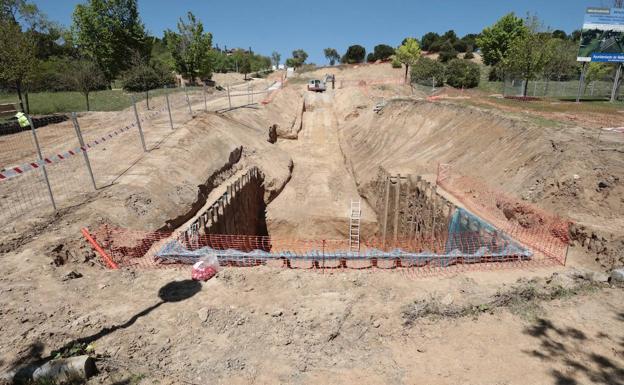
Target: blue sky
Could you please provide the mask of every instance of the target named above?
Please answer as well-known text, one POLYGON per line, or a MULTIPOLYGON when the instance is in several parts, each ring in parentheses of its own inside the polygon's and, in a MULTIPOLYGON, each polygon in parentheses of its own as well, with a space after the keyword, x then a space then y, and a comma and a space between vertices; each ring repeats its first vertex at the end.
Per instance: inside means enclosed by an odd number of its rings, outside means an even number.
MULTIPOLYGON (((303 48, 309 55, 308 62, 326 63, 321 50, 327 47, 334 47, 342 54, 350 44, 362 44, 369 53, 376 44, 382 43, 397 46, 405 36, 420 36, 429 31, 441 33, 453 28, 458 35, 480 32, 484 26, 490 25, 507 12, 513 11, 522 16, 528 12, 536 13, 545 24, 553 29, 562 29, 568 32, 581 27, 585 8, 589 6, 610 6, 614 1, 604 0, 428 0, 360 0, 356 1, 322 0, 307 1, 295 0, 218 0, 139 0, 140 15, 150 33, 160 37, 165 28, 175 29, 177 19, 190 10, 203 21, 205 29, 213 33, 213 43, 230 47, 251 47, 256 52, 268 55, 275 49, 282 54, 282 61, 291 55, 292 49, 303 48)), ((78 0, 33 0, 51 18, 68 27, 71 23, 71 15, 76 4, 83 2, 78 0)))

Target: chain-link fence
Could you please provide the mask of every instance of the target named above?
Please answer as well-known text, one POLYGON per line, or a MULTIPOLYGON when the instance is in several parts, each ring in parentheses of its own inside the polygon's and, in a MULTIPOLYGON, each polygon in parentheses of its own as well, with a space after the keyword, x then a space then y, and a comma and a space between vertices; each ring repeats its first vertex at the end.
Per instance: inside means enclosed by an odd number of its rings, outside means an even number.
POLYGON ((202 87, 151 90, 148 98, 146 93, 125 95, 129 100, 130 107, 117 111, 106 111, 64 114, 30 119, 31 125, 20 126, 17 121, 9 121, 0 125, 0 224, 6 224, 22 216, 45 214, 83 201, 87 194, 114 183, 146 153, 155 148, 180 126, 202 111, 225 111, 258 102, 268 93, 269 85, 265 80, 253 83, 217 89, 202 87))
MULTIPOLYGON (((527 81, 519 79, 507 79, 503 84, 503 95, 513 97, 522 97, 551 98, 568 100, 569 99, 576 99, 580 92, 580 99, 599 100, 610 100, 613 84, 613 79, 608 77, 603 77, 599 79, 590 79, 582 84, 579 91, 580 79, 561 81, 544 79, 527 81)), ((624 99, 624 95, 621 88, 618 91, 618 100, 624 99)))

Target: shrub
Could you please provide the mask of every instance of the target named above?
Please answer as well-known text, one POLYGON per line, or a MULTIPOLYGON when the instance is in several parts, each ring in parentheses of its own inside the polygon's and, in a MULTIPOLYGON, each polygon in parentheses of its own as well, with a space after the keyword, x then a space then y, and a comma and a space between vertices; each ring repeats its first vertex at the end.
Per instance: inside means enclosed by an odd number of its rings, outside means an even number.
POLYGON ((429 52, 433 53, 438 52, 441 50, 443 43, 441 40, 438 40, 434 41, 430 44, 428 52, 429 52))
POLYGON ((469 51, 465 53, 463 58, 466 59, 473 59, 474 57, 474 56, 473 52, 469 51))
POLYGON ((453 43, 453 47, 456 51, 461 52, 466 52, 468 48, 468 46, 465 41, 461 40, 458 40, 453 43))
POLYGON ((457 52, 450 43, 451 42, 446 41, 442 46, 439 56, 439 60, 444 63, 445 63, 454 59, 457 57, 457 52))
POLYGON ((472 88, 478 86, 480 78, 480 68, 478 64, 465 60, 455 59, 448 62, 446 74, 447 78, 446 80, 448 85, 457 88, 472 88))
POLYGON ((402 68, 402 63, 395 57, 393 57, 391 62, 392 68, 402 68))
POLYGON ((442 86, 444 82, 445 72, 445 66, 439 62, 422 56, 413 67, 411 73, 411 82, 423 85, 432 86, 433 84, 433 80, 435 77, 435 86, 442 86))
POLYGON ((369 63, 375 62, 376 60, 375 55, 373 53, 369 53, 367 56, 366 62, 367 61, 369 63))

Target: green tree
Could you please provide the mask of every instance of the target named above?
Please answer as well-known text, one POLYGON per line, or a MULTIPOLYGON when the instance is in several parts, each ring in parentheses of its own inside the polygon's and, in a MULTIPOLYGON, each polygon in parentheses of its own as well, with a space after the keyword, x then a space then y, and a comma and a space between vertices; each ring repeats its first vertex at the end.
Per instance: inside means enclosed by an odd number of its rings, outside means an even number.
POLYGON ((558 39, 565 40, 569 37, 568 36, 565 31, 561 30, 555 30, 553 31, 552 32, 552 37, 558 39))
POLYGON ((98 90, 106 87, 107 81, 103 72, 96 63, 90 60, 79 60, 73 62, 70 64, 64 77, 66 82, 72 89, 80 92, 85 98, 87 111, 90 111, 90 103, 89 96, 92 91, 98 90))
POLYGON ((150 37, 151 43, 151 61, 161 63, 166 66, 169 70, 170 73, 175 70, 175 62, 171 53, 168 48, 165 40, 155 37, 150 37))
POLYGON ((466 46, 466 52, 471 51, 469 52, 474 52, 478 47, 477 41, 478 35, 476 34, 467 34, 463 37, 462 37, 461 41, 463 41, 466 46))
POLYGON ((43 13, 41 13, 36 4, 33 3, 26 0, 0 0, 0 22, 10 22, 16 24, 24 25, 28 31, 46 31, 52 24, 43 13))
POLYGON ((279 65, 281 59, 281 55, 277 51, 273 51, 271 55, 271 59, 272 63, 275 67, 277 69, 279 65))
POLYGON ((564 40, 557 38, 553 38, 548 41, 549 46, 548 49, 551 53, 549 56, 549 60, 544 64, 543 74, 546 80, 557 80, 568 79, 577 75, 578 65, 576 60, 578 51, 578 44, 569 40, 564 40))
POLYGON ((39 60, 36 66, 30 73, 28 77, 28 85, 27 87, 29 92, 52 91, 69 91, 71 89, 64 79, 64 75, 68 67, 73 59, 68 57, 52 57, 46 60, 39 60))
POLYGON ((503 66, 505 73, 524 80, 523 96, 527 95, 528 82, 543 74, 544 69, 552 58, 550 34, 540 33, 530 31, 514 40, 509 48, 505 58, 503 60, 503 66))
POLYGON ((403 44, 396 49, 395 54, 395 58, 405 66, 405 82, 407 83, 408 79, 409 67, 414 65, 419 59, 421 54, 421 50, 418 43, 416 39, 411 38, 407 38, 403 44))
POLYGON ((422 38, 422 49, 425 51, 430 51, 431 49, 432 44, 439 40, 440 39, 440 35, 434 32, 427 32, 422 38))
POLYGON ((133 66, 123 74, 122 78, 124 90, 135 92, 145 92, 146 98, 147 109, 150 110, 149 101, 149 91, 158 88, 174 83, 174 79, 173 75, 162 62, 157 62, 149 63, 139 55, 135 55, 133 62, 133 66))
POLYGON ((292 67, 297 68, 301 67, 304 64, 308 57, 308 54, 302 49, 297 49, 292 52, 292 58, 287 59, 286 63, 288 67, 292 67))
POLYGON ((607 64, 603 63, 595 62, 590 62, 586 70, 585 78, 584 91, 588 85, 596 81, 606 79, 613 71, 613 67, 607 64))
POLYGON ((244 74, 244 79, 247 80, 247 74, 249 74, 252 70, 251 65, 250 54, 239 51, 237 58, 238 68, 238 72, 244 74))
POLYGON ((388 60, 395 52, 394 48, 386 44, 380 44, 375 46, 373 51, 374 61, 379 60, 388 60))
POLYGON ((446 82, 451 86, 457 88, 472 88, 478 86, 480 79, 480 68, 478 64, 466 60, 458 59, 453 59, 448 64, 446 70, 446 82))
POLYGON ((347 50, 342 59, 342 62, 348 64, 362 63, 365 59, 366 55, 366 51, 364 47, 356 44, 356 45, 349 46, 347 50))
POLYGON ((332 48, 326 48, 323 50, 325 58, 329 61, 330 66, 331 66, 335 65, 336 61, 340 59, 340 56, 336 49, 332 48))
POLYGON ((272 59, 268 57, 257 54, 249 54, 251 71, 254 72, 266 71, 271 69, 272 59))
POLYGON ((136 51, 144 57, 148 57, 151 49, 144 25, 141 21, 138 13, 137 0, 88 0, 86 4, 78 4, 74 10, 72 28, 74 35, 74 41, 82 55, 97 63, 98 67, 102 70, 107 81, 110 82, 119 74, 130 67, 133 55, 136 51))
POLYGON ((0 79, 9 84, 15 87, 18 94, 21 110, 28 113, 29 108, 25 102, 23 92, 30 75, 35 68, 38 62, 36 58, 36 44, 32 34, 23 32, 17 23, 2 21, 0 24, 0 79))
POLYGON ((485 28, 476 40, 478 46, 481 50, 484 64, 494 66, 501 62, 505 57, 510 47, 517 38, 524 36, 529 32, 522 19, 515 16, 515 13, 509 13, 497 21, 493 26, 485 28))
POLYGON ((198 20, 192 12, 187 12, 187 23, 181 17, 177 23, 178 33, 167 29, 163 35, 174 61, 176 71, 192 84, 194 84, 197 78, 205 79, 209 79, 212 74, 211 62, 208 54, 211 49, 212 43, 212 34, 209 32, 204 32, 204 27, 202 22, 198 20))
POLYGON ((214 72, 225 73, 229 71, 232 67, 229 61, 227 56, 222 52, 215 49, 211 49, 207 55, 207 59, 210 63, 210 65, 214 72))
POLYGON ((458 53, 453 46, 450 41, 450 40, 445 41, 445 42, 441 48, 439 56, 439 60, 444 63, 445 63, 456 58, 458 54, 458 53))
POLYGON ((426 57, 420 57, 416 64, 412 67, 411 74, 411 81, 418 84, 432 86, 442 86, 445 79, 445 72, 446 70, 444 65, 438 61, 430 59, 426 57))

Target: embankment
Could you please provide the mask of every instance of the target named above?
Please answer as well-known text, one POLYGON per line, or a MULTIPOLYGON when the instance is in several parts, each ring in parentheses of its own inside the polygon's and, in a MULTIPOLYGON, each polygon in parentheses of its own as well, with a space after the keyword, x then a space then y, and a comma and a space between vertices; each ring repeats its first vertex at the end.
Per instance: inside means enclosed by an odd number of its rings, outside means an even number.
POLYGON ((381 111, 373 112, 374 102, 356 89, 343 89, 336 93, 336 108, 340 125, 341 146, 357 180, 361 192, 365 193, 376 177, 379 165, 393 174, 415 174, 422 175, 435 173, 438 163, 450 163, 457 173, 485 180, 491 186, 538 205, 575 222, 572 237, 582 254, 598 260, 605 266, 622 262, 624 246, 623 218, 624 184, 618 175, 624 175, 624 160, 618 152, 613 150, 614 143, 599 141, 585 128, 542 126, 507 117, 502 114, 453 103, 435 103, 408 99, 389 101, 381 111))

